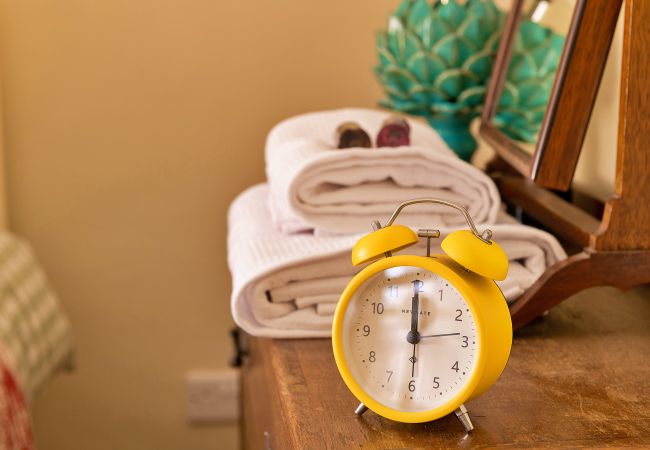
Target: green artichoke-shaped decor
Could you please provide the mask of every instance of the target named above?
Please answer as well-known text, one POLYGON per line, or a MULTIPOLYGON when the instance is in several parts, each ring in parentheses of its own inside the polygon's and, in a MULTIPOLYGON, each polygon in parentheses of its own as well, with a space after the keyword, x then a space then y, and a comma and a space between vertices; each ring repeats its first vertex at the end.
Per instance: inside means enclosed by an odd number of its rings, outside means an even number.
MULTIPOLYGON (((399 111, 425 117, 452 149, 467 161, 478 145, 469 131, 469 122, 480 114, 506 15, 490 0, 471 0, 461 3, 456 0, 403 0, 395 13, 390 17, 387 29, 378 34, 378 47, 379 63, 374 70, 388 97, 380 105, 399 111)), ((531 131, 541 123, 537 109, 543 97, 548 98, 550 87, 546 80, 559 55, 549 54, 547 46, 561 38, 539 25, 527 21, 521 26, 522 33, 514 49, 513 62, 524 61, 519 64, 512 64, 505 94, 500 104, 499 124, 508 135, 528 139, 531 135, 531 131), (524 121, 527 131, 515 135, 524 121), (526 84, 524 95, 517 91, 525 80, 526 84), (540 91, 529 90, 533 85, 540 91), (534 111, 530 111, 530 105, 535 105, 534 111)))
POLYGON ((559 35, 544 27, 528 20, 524 20, 520 25, 520 31, 515 41, 506 79, 501 95, 494 120, 495 125, 512 139, 535 144, 544 117, 564 44, 564 37, 559 35))

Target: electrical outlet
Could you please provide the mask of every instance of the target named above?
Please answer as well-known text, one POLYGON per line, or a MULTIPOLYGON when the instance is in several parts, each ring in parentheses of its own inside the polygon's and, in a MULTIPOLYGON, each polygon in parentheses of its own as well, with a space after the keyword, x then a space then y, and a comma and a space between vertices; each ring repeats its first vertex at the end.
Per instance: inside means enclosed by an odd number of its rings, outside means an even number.
POLYGON ((234 369, 224 369, 211 371, 189 371, 186 376, 188 401, 188 417, 191 422, 202 423, 234 421, 239 419, 239 371, 234 369))

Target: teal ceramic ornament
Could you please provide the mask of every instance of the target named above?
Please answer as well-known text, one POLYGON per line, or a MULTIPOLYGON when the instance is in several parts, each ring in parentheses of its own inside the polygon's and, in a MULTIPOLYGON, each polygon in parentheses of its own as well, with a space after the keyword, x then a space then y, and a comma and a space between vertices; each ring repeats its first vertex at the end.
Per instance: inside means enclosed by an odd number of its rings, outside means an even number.
POLYGON ((495 125, 511 138, 515 140, 531 143, 535 143, 544 117, 561 55, 564 47, 564 37, 557 34, 545 27, 529 20, 525 20, 520 23, 519 32, 515 41, 509 66, 503 90, 500 97, 494 121, 495 125))
MULTIPOLYGON (((379 33, 377 42, 379 63, 374 70, 388 97, 379 104, 394 110, 425 117, 452 149, 463 159, 469 160, 477 145, 469 130, 470 121, 480 114, 506 14, 499 10, 491 0, 469 0, 462 3, 456 0, 404 0, 389 20, 387 29, 379 33)), ((520 37, 513 56, 523 61, 513 68, 506 84, 509 93, 502 101, 502 115, 498 118, 501 126, 511 137, 526 121, 523 134, 527 139, 535 127, 539 128, 543 115, 538 113, 537 106, 545 95, 547 101, 553 81, 548 85, 547 76, 551 67, 556 64, 559 57, 555 55, 542 58, 548 42, 540 37, 544 33, 547 40, 553 34, 538 24, 532 24, 533 36, 520 37), (525 96, 518 95, 518 89, 524 82, 525 96), (528 107, 536 104, 536 110, 529 112, 519 110, 528 107), (537 86, 542 92, 535 92, 532 86, 537 86)), ((528 29, 522 26, 522 32, 528 33, 528 29)))

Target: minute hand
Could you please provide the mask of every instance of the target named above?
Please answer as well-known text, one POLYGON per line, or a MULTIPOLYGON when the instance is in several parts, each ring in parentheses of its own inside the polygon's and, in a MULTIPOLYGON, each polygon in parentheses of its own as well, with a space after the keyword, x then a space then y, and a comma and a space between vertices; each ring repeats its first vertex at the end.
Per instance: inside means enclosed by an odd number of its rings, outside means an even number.
POLYGON ((421 335, 420 338, 427 338, 436 337, 453 336, 460 335, 460 333, 446 333, 444 334, 425 335, 421 335))

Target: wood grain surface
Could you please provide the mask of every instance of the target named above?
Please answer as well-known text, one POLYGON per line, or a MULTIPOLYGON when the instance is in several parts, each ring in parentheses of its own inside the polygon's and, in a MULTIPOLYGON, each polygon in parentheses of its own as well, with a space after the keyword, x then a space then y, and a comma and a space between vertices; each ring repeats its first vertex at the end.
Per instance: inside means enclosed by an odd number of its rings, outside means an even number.
POLYGON ((511 448, 650 447, 650 413, 646 405, 650 397, 650 287, 642 287, 624 294, 613 288, 596 288, 584 291, 554 309, 545 317, 516 333, 509 363, 502 377, 493 388, 481 397, 467 404, 476 430, 467 436, 456 418, 451 416, 427 424, 401 424, 380 417, 370 411, 360 418, 352 414, 357 402, 342 381, 334 363, 329 339, 291 340, 251 339, 250 355, 245 364, 243 374, 244 411, 243 440, 246 449, 340 449, 471 448, 502 447, 511 448))

